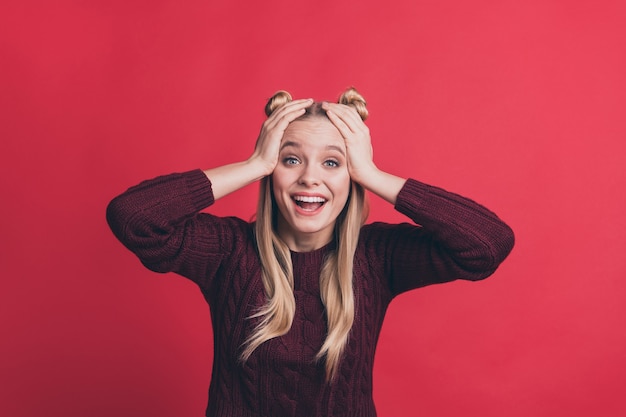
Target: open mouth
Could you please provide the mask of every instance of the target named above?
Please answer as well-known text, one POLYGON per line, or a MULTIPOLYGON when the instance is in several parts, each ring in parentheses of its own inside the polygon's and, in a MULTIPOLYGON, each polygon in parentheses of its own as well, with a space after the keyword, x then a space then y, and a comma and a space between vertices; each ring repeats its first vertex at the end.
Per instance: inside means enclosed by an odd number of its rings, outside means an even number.
POLYGON ((294 196, 293 199, 296 205, 303 210, 312 212, 317 210, 323 206, 326 202, 325 198, 314 196, 294 196))

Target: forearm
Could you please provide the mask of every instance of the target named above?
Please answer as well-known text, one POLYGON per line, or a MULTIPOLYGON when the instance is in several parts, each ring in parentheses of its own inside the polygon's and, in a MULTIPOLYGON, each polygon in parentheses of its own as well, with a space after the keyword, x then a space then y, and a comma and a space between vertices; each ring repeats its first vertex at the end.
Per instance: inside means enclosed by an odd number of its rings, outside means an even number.
POLYGON ((112 200, 107 207, 107 220, 113 232, 123 244, 143 258, 149 257, 158 252, 164 244, 173 243, 177 239, 169 239, 173 232, 187 220, 195 216, 198 212, 212 204, 214 200, 209 182, 200 170, 195 170, 189 172, 166 175, 145 181, 129 189, 112 200))
POLYGON ((248 223, 233 217, 221 218, 200 212, 211 205, 214 201, 210 183, 203 172, 198 169, 191 171, 161 176, 141 183, 129 189, 112 200, 107 207, 107 220, 114 234, 127 248, 134 252, 144 265, 154 271, 161 272, 176 272, 193 280, 207 289, 211 279, 219 268, 222 259, 230 253, 235 243, 241 239, 234 235, 247 235, 248 223))
POLYGON ((252 159, 205 170, 204 173, 211 182, 214 199, 216 200, 250 184, 270 174, 271 170, 261 162, 252 159))
POLYGON ((469 279, 481 279, 491 274, 510 252, 514 244, 514 235, 509 226, 490 210, 470 199, 448 191, 413 180, 408 180, 399 195, 395 209, 409 217, 416 223, 422 226, 424 231, 433 236, 438 248, 437 253, 451 257, 446 269, 453 271, 458 268, 459 277, 469 279))
POLYGON ((406 178, 399 177, 381 170, 374 166, 372 168, 365 170, 365 174, 354 180, 362 185, 366 189, 382 198, 393 205, 396 204, 397 197, 400 191, 406 182, 406 178))
POLYGON ((302 115, 312 103, 311 99, 291 101, 275 110, 264 123, 256 143, 254 151, 250 158, 244 161, 230 164, 215 168, 205 170, 204 173, 211 182, 214 196, 216 200, 260 179, 271 174, 276 166, 280 144, 285 130, 293 120, 302 115))

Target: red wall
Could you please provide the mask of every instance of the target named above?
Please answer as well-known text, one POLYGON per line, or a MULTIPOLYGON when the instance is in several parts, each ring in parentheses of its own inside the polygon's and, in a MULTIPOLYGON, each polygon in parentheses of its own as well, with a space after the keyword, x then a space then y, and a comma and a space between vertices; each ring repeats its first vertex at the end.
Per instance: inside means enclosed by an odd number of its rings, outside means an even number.
MULTIPOLYGON (((483 202, 513 226, 517 236, 516 249, 493 277, 477 284, 460 282, 426 288, 400 297, 391 307, 380 343, 375 372, 375 399, 381 416, 581 417, 626 415, 626 363, 625 204, 626 75, 624 1, 422 1, 250 1, 246 7, 225 1, 63 1, 53 2, 23 1, 0 5, 0 182, 1 186, 0 415, 16 417, 202 416, 211 369, 211 334, 208 309, 196 287, 182 277, 151 274, 113 238, 104 221, 105 206, 113 196, 142 179, 169 172, 214 166, 248 157, 260 127, 265 99, 278 89, 289 89, 295 96, 334 99, 346 86, 356 85, 369 100, 375 159, 381 168, 448 188, 483 202)), ((213 212, 248 217, 254 212, 256 187, 250 187, 217 203, 213 212)), ((371 220, 402 221, 390 207, 374 197, 371 220)))

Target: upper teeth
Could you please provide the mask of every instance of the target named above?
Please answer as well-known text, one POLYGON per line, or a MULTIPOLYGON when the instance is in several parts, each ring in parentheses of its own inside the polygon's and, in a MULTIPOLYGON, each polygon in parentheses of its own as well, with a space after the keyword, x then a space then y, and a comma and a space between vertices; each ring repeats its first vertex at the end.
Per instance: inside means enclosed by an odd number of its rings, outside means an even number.
POLYGON ((322 203, 326 201, 325 199, 320 197, 300 196, 294 196, 294 200, 303 202, 312 203, 322 203))

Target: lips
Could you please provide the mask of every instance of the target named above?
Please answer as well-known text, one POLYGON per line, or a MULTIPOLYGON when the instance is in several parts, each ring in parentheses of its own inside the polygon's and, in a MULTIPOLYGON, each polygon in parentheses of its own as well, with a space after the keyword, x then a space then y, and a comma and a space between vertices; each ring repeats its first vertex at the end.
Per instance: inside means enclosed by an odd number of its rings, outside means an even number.
POLYGON ((314 212, 322 207, 326 203, 326 199, 322 197, 318 196, 311 196, 297 195, 292 197, 296 205, 302 210, 306 212, 310 213, 314 212))

